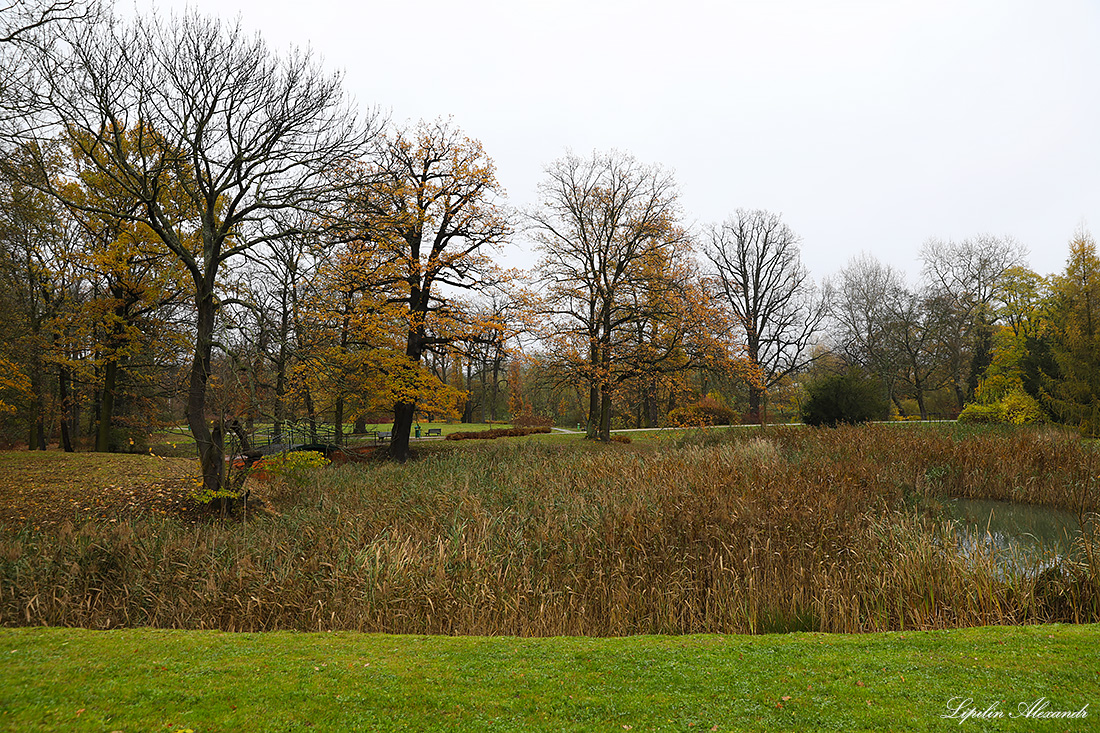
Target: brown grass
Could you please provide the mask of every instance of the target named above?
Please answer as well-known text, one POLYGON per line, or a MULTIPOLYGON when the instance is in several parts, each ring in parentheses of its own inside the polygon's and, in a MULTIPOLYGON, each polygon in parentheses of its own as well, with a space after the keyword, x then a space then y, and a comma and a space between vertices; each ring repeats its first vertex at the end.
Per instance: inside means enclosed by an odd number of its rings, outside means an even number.
POLYGON ((929 497, 950 494, 1009 497, 1096 512, 1093 449, 1067 433, 1048 430, 974 431, 959 438, 946 429, 873 426, 832 430, 778 429, 721 435, 707 434, 649 445, 480 444, 428 455, 413 464, 366 464, 328 468, 303 484, 272 483, 267 497, 278 513, 252 522, 190 526, 167 518, 66 525, 59 531, 8 531, 0 539, 0 621, 6 625, 149 626, 238 630, 343 629, 405 633, 552 635, 781 631, 799 629, 843 632, 1100 619, 1100 577, 1095 560, 1043 575, 1005 576, 991 557, 965 559, 950 539, 933 539, 934 520, 921 508, 929 497))

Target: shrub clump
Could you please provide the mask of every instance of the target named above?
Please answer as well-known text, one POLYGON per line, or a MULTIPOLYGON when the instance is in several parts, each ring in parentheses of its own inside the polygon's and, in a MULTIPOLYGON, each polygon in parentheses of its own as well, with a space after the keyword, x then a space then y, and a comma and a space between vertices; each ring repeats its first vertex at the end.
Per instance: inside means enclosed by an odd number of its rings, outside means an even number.
POLYGON ((1009 392, 1000 400, 991 404, 968 404, 957 417, 960 423, 980 424, 1011 424, 1015 425, 1038 424, 1047 421, 1039 402, 1021 390, 1009 392))
POLYGON ((547 433, 551 432, 551 427, 512 427, 514 428, 496 429, 477 431, 457 432, 448 434, 445 439, 452 440, 493 439, 507 437, 517 437, 534 434, 547 433))
POLYGON ((552 417, 535 414, 528 412, 515 416, 512 423, 515 428, 519 428, 542 427, 549 428, 553 427, 554 421, 552 417))
POLYGON ((975 404, 967 404, 958 416, 957 422, 967 424, 996 424, 1001 422, 1000 408, 996 405, 975 404))
POLYGON ((676 408, 669 412, 668 419, 671 425, 678 427, 695 427, 719 425, 731 425, 734 421, 733 411, 713 397, 708 395, 694 404, 676 408))
POLYGON ((294 451, 283 454, 267 457, 253 464, 249 475, 259 480, 264 480, 274 477, 280 477, 294 484, 302 484, 310 474, 317 469, 327 465, 331 462, 320 451, 294 451))
POLYGON ((802 419, 807 425, 835 427, 840 424, 857 424, 884 418, 889 406, 888 400, 880 384, 856 368, 850 368, 843 372, 830 374, 810 381, 805 385, 806 399, 801 406, 802 419))

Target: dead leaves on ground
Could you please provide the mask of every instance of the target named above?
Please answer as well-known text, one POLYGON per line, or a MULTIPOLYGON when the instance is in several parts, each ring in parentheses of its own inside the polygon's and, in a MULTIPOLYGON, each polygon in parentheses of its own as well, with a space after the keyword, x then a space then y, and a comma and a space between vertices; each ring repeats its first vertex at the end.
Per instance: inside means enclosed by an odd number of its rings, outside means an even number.
POLYGON ((15 528, 27 524, 37 527, 48 526, 76 518, 94 518, 109 521, 136 515, 180 515, 192 511, 194 503, 189 494, 199 473, 197 460, 189 458, 166 458, 153 455, 8 451, 0 453, 0 524, 15 528))

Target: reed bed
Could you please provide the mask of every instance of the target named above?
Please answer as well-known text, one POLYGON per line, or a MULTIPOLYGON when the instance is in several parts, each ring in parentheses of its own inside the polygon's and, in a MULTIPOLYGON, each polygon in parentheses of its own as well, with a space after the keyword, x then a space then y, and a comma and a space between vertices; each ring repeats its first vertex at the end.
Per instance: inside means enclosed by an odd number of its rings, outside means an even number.
POLYGON ((481 444, 436 453, 409 464, 355 464, 324 469, 300 484, 273 481, 265 490, 276 512, 250 521, 189 524, 165 518, 67 525, 50 532, 11 528, 0 532, 0 624, 102 627, 135 626, 242 631, 346 629, 395 633, 539 636, 773 632, 795 630, 854 632, 1061 621, 1100 622, 1100 572, 1088 537, 1084 562, 1006 577, 992 557, 965 555, 925 508, 934 498, 952 495, 1024 500, 1088 512, 1097 511, 1093 449, 1068 433, 1045 428, 957 435, 943 428, 871 426, 831 430, 777 429, 693 435, 652 445, 481 444))

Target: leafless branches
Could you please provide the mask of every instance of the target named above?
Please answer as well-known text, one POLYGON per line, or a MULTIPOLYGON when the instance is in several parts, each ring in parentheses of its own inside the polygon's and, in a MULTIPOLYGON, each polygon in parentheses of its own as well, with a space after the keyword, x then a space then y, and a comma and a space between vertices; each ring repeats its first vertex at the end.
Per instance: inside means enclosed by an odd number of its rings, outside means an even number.
MULTIPOLYGON (((807 364, 810 359, 809 348, 827 312, 827 299, 817 291, 800 259, 799 239, 776 214, 760 210, 751 211, 741 209, 722 224, 711 229, 706 254, 712 268, 712 278, 726 305, 745 333, 748 358, 762 370, 767 388, 807 364)), ((761 387, 750 385, 749 408, 751 414, 758 417, 763 391, 761 387)))

